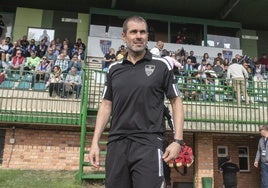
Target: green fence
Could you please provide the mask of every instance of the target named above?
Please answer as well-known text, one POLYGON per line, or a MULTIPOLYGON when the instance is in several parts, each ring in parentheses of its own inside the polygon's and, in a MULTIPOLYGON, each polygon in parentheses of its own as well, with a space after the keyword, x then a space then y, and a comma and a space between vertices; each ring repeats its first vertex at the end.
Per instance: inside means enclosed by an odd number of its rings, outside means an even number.
MULTIPOLYGON (((246 104, 246 97, 242 95, 240 97, 241 101, 239 105, 233 86, 232 80, 220 79, 208 80, 201 77, 181 75, 177 75, 178 84, 183 100, 185 115, 185 130, 198 131, 229 132, 248 132, 253 133, 259 131, 259 125, 268 123, 267 111, 268 101, 268 84, 267 80, 264 82, 254 82, 251 80, 247 80, 245 85, 249 100, 249 104, 246 104)), ((101 101, 102 93, 106 77, 105 76, 106 73, 98 70, 89 70, 91 74, 89 93, 89 109, 93 111, 98 109, 101 101)))
MULTIPOLYGON (((183 75, 177 75, 178 85, 181 91, 181 95, 183 99, 185 114, 185 130, 197 131, 230 132, 257 132, 259 125, 268 123, 267 113, 268 99, 268 82, 259 82, 247 81, 246 88, 249 98, 249 104, 246 105, 245 96, 241 96, 241 102, 239 105, 237 99, 231 80, 215 79, 211 82, 205 79, 183 75)), ((83 91, 79 99, 75 99, 71 96, 66 99, 58 97, 49 97, 48 92, 46 88, 40 89, 32 89, 20 87, 22 80, 14 78, 7 81, 6 85, 0 84, 0 122, 33 123, 79 125, 80 115, 83 109, 87 108, 87 113, 91 113, 95 114, 99 107, 102 97, 102 93, 106 77, 106 73, 98 70, 88 69, 84 69, 83 78, 83 91), (6 86, 10 84, 10 88, 6 86)))

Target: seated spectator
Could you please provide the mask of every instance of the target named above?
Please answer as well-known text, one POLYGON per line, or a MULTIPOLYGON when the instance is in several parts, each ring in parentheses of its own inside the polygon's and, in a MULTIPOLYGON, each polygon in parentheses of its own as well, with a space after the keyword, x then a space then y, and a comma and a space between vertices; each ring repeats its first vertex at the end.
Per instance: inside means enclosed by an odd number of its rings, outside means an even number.
POLYGON ((205 88, 202 92, 202 99, 205 100, 214 101, 214 102, 216 101, 215 96, 215 80, 217 77, 216 73, 212 70, 206 70, 205 72, 206 76, 205 81, 205 88))
POLYGON ((126 49, 124 45, 121 45, 119 49, 116 53, 116 59, 119 60, 123 59, 123 58, 126 53, 126 49))
POLYGON ((27 47, 26 52, 27 50, 26 54, 27 52, 27 57, 31 56, 30 55, 30 52, 33 51, 37 51, 37 47, 35 43, 35 41, 36 40, 32 39, 31 38, 30 43, 27 47))
POLYGON ((85 53, 82 47, 80 46, 78 49, 78 60, 82 62, 83 60, 84 62, 85 57, 85 53))
POLYGON ((74 43, 74 45, 72 49, 71 50, 71 57, 72 59, 73 55, 78 53, 78 44, 76 43, 74 43))
POLYGON ((45 38, 43 39, 42 39, 40 43, 37 47, 37 56, 39 57, 43 57, 45 54, 47 50, 48 45, 47 47, 46 42, 46 38, 45 38))
POLYGON ((25 63, 24 67, 24 71, 34 71, 36 67, 40 64, 40 59, 37 55, 36 57, 36 52, 34 51, 30 51, 30 57, 27 57, 26 63, 25 63))
POLYGON ((40 80, 44 80, 45 84, 48 81, 50 72, 51 72, 51 67, 50 63, 47 59, 46 56, 43 56, 41 62, 36 69, 32 77, 32 81, 31 88, 35 87, 34 86, 35 82, 39 82, 40 80))
POLYGON ((45 56, 49 62, 51 67, 52 68, 55 64, 55 60, 56 62, 57 56, 53 53, 53 49, 49 47, 47 50, 46 54, 45 55, 45 56))
POLYGON ((76 91, 75 96, 76 99, 78 99, 80 95, 81 87, 82 80, 80 75, 76 73, 76 69, 75 67, 71 67, 70 73, 67 76, 63 84, 63 91, 62 98, 67 98, 67 93, 73 93, 71 92, 76 91))
POLYGON ((1 66, 0 69, 0 85, 5 79, 5 73, 2 69, 1 71, 1 66))
POLYGON ((213 69, 215 72, 218 78, 221 79, 222 78, 224 69, 223 70, 223 65, 222 65, 220 60, 216 60, 215 64, 213 68, 213 69))
POLYGON ((76 54, 75 53, 72 59, 69 64, 67 72, 69 72, 73 66, 74 67, 75 67, 77 71, 75 72, 80 75, 82 74, 82 62, 78 60, 78 55, 76 54))
POLYGON ((190 54, 187 58, 187 59, 191 59, 192 64, 195 69, 197 69, 199 65, 199 63, 197 63, 196 58, 194 55, 194 51, 192 50, 191 49, 190 54))
POLYGON ((55 63, 55 66, 59 66, 63 74, 64 73, 68 73, 68 68, 69 60, 66 59, 65 57, 66 57, 64 53, 61 53, 58 57, 55 63))
POLYGON ((223 58, 222 57, 222 53, 218 53, 216 58, 214 58, 214 61, 213 66, 215 66, 217 61, 220 61, 221 66, 224 62, 223 58))
POLYGON ((202 59, 202 61, 200 65, 198 67, 198 71, 201 77, 204 79, 206 78, 205 70, 207 70, 207 64, 208 66, 207 61, 206 59, 202 59))
POLYGON ((7 44, 6 40, 4 39, 1 40, 0 48, 0 52, 1 62, 6 62, 6 55, 8 51, 9 47, 7 44))
POLYGON ((266 53, 263 53, 260 59, 259 60, 260 64, 264 65, 266 69, 267 72, 268 70, 268 58, 266 53))
POLYGON ((51 98, 54 90, 59 97, 60 95, 60 94, 62 86, 63 79, 63 75, 59 66, 55 65, 57 66, 54 66, 53 71, 50 75, 49 79, 46 86, 49 87, 49 95, 51 98))
POLYGON ((187 78, 187 82, 188 83, 184 84, 183 89, 184 93, 183 91, 184 100, 193 100, 198 101, 199 99, 200 87, 199 89, 200 85, 200 74, 199 76, 198 72, 192 72, 189 78, 187 78))
MULTIPOLYGON (((187 59, 186 63, 183 67, 184 74, 182 75, 186 76, 189 76, 194 69, 192 63, 191 64, 191 59, 187 59)), ((187 80, 186 81, 187 83, 187 80)))
MULTIPOLYGON (((26 50, 28 45, 29 45, 29 41, 27 39, 27 35, 24 35, 20 41, 19 43, 20 43, 22 50, 23 54, 26 55, 26 50)), ((24 56, 26 57, 28 56, 24 56)))
POLYGON ((61 48, 61 53, 64 53, 65 57, 66 60, 67 58, 69 62, 71 55, 71 51, 69 47, 68 48, 68 44, 64 44, 62 50, 61 48))
POLYGON ((81 38, 78 38, 76 43, 78 44, 78 48, 81 47, 82 47, 83 51, 85 51, 86 47, 87 46, 83 43, 81 38))
POLYGON ((8 67, 7 72, 8 77, 11 77, 12 72, 15 71, 19 71, 20 76, 22 76, 25 60, 25 57, 22 56, 22 52, 21 50, 17 50, 16 53, 16 55, 11 59, 10 64, 8 67))
POLYGON ((260 62, 256 62, 255 64, 255 68, 253 74, 253 78, 254 82, 265 82, 264 74, 265 72, 265 67, 262 63, 261 65, 260 62))
POLYGON ((160 41, 157 41, 156 46, 151 49, 150 52, 151 52, 153 56, 160 57, 161 57, 162 50, 164 47, 164 42, 160 41))
POLYGON ((109 66, 111 63, 116 61, 115 51, 114 48, 110 48, 108 53, 106 53, 104 57, 104 61, 103 70, 107 70, 109 66))

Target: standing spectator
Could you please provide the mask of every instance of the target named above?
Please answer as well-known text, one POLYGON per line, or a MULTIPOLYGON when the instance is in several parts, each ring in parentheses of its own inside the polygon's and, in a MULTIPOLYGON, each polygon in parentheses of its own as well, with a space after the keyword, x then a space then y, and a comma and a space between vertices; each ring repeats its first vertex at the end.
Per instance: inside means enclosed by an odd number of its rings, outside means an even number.
POLYGON ((260 132, 262 137, 261 137, 259 141, 256 155, 254 165, 257 168, 259 165, 259 160, 261 163, 261 188, 267 188, 268 186, 268 142, 268 125, 264 125, 260 127, 260 132))
POLYGON ((45 43, 46 42, 48 41, 49 43, 50 41, 50 36, 48 34, 46 29, 44 29, 42 35, 40 36, 38 41, 41 42, 45 37, 46 39, 45 43))
POLYGON ((246 81, 249 77, 247 70, 240 64, 238 63, 236 59, 233 59, 232 62, 228 68, 227 73, 227 79, 232 79, 232 86, 233 84, 234 91, 236 94, 237 104, 240 105, 241 103, 241 90, 245 98, 247 106, 249 103, 249 99, 246 88, 246 81))
POLYGON ((0 39, 2 36, 2 34, 5 28, 5 24, 4 24, 2 15, 0 15, 0 39))
POLYGON ((161 58, 156 58, 147 50, 148 34, 148 29, 146 21, 142 17, 134 16, 126 19, 123 25, 122 39, 126 44, 128 51, 127 56, 123 59, 122 63, 114 63, 114 66, 110 66, 107 75, 107 81, 103 95, 103 99, 97 117, 96 125, 89 156, 90 162, 94 167, 99 168, 100 163, 99 152, 100 154, 99 141, 102 133, 112 114, 112 118, 110 124, 110 129, 107 147, 106 170, 106 188, 127 188, 131 187, 148 188, 160 188, 164 180, 163 167, 163 162, 168 163, 177 156, 183 144, 183 129, 184 115, 182 101, 180 97, 180 92, 177 87, 177 82, 173 74, 172 67, 161 58), (169 99, 172 107, 174 126, 174 140, 166 149, 162 156, 165 126, 163 112, 165 95, 169 99), (150 100, 147 99, 150 95, 150 100))
POLYGON ((157 45, 149 51, 153 54, 153 55, 157 57, 161 57, 162 53, 161 55, 164 45, 165 44, 161 41, 159 41, 155 44, 157 45))
POLYGON ((223 180, 224 188, 237 188, 237 174, 239 171, 239 169, 237 165, 233 163, 230 156, 227 156, 226 159, 227 161, 221 165, 220 170, 222 174, 223 172, 223 180))

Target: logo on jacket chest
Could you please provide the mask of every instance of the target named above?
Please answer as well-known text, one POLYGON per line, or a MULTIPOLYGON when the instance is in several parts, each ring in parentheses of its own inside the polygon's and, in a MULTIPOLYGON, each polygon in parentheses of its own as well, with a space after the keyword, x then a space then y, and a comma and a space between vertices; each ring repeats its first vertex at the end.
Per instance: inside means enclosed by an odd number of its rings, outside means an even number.
POLYGON ((155 65, 145 65, 145 72, 148 77, 153 73, 155 69, 155 65))

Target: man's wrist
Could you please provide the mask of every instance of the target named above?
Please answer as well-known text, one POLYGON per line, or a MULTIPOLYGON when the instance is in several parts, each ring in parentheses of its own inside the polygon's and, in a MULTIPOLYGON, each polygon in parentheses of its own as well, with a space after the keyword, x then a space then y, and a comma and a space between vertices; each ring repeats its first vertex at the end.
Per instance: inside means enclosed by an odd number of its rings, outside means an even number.
POLYGON ((182 146, 184 145, 184 143, 183 139, 174 139, 173 142, 177 143, 182 146))

